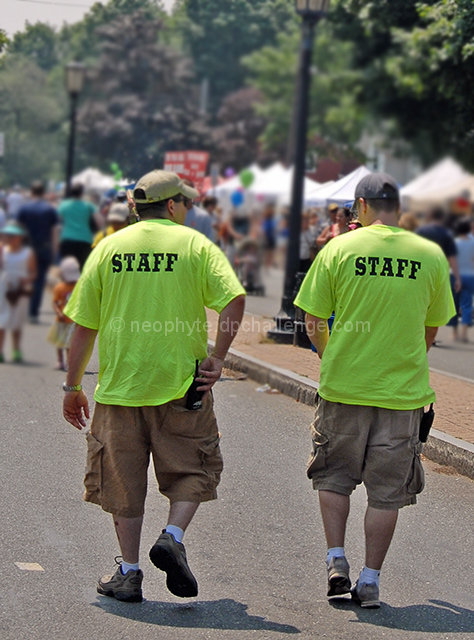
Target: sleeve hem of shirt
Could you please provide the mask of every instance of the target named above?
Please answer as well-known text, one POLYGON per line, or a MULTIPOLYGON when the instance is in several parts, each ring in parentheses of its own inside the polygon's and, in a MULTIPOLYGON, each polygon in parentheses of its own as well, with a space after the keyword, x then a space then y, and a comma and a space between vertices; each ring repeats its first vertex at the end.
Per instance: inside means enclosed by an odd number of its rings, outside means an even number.
POLYGON ((82 318, 79 316, 72 316, 68 315, 67 317, 71 319, 74 323, 88 329, 94 330, 98 330, 99 326, 95 325, 86 319, 82 318))
POLYGON ((220 314, 225 307, 236 298, 240 296, 245 296, 246 294, 245 290, 240 291, 242 292, 231 294, 224 299, 223 301, 219 301, 218 305, 210 307, 209 308, 215 311, 220 314))

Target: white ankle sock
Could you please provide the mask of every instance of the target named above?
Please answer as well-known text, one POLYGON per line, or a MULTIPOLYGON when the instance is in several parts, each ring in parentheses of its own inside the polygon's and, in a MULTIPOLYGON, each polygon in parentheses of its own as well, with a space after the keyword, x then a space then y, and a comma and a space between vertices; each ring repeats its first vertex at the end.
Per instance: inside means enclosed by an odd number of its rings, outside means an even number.
POLYGON ((135 571, 139 569, 139 563, 134 564, 130 564, 125 562, 122 560, 121 565, 121 570, 123 575, 125 575, 128 571, 132 570, 136 570, 135 571))
POLYGON ((376 570, 368 568, 364 566, 361 572, 358 580, 359 584, 364 583, 369 584, 374 583, 379 587, 380 570, 376 570))
POLYGON ((341 557, 345 556, 344 547, 335 547, 333 548, 329 548, 327 552, 327 557, 326 562, 329 563, 332 558, 335 557, 341 557))
POLYGON ((184 536, 184 531, 180 528, 174 525, 167 525, 165 529, 166 532, 171 534, 175 537, 176 542, 181 543, 184 536))

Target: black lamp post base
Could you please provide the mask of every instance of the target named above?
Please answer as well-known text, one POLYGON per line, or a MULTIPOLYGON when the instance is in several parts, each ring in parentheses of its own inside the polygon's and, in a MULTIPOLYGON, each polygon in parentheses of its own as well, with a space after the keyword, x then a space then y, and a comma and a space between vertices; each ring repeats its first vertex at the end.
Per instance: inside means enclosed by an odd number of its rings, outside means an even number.
POLYGON ((276 324, 275 328, 267 332, 267 337, 280 344, 291 344, 305 348, 311 348, 311 344, 306 333, 304 313, 300 308, 294 306, 293 302, 304 278, 307 273, 298 271, 295 275, 294 289, 291 295, 284 295, 282 300, 280 312, 274 318, 276 324))
POLYGON ((276 327, 273 329, 267 332, 267 337, 272 340, 273 340, 279 344, 293 344, 294 338, 294 319, 284 314, 275 317, 276 327))

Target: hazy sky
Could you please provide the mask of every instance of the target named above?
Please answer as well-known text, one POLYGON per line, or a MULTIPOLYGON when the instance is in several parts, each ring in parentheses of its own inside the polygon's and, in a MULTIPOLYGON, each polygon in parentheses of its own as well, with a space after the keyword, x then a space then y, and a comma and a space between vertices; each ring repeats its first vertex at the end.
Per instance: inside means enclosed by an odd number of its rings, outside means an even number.
MULTIPOLYGON (((0 23, 0 28, 7 32, 7 36, 12 36, 15 32, 23 30, 27 21, 33 24, 39 21, 48 23, 53 26, 60 27, 64 22, 73 23, 81 20, 83 16, 88 10, 97 0, 1 0, 2 13, 0 23)), ((166 8, 170 8, 174 4, 174 0, 163 0, 163 4, 166 8)))

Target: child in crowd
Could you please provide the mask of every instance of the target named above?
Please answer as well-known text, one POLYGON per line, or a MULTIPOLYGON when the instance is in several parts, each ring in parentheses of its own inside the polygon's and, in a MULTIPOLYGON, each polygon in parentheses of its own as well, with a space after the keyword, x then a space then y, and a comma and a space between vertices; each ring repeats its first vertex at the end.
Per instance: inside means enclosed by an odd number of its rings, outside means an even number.
POLYGON ((59 268, 61 280, 53 289, 53 307, 56 313, 56 319, 48 334, 48 340, 57 347, 57 363, 55 369, 65 371, 67 363, 67 355, 71 338, 75 325, 68 317, 64 315, 63 310, 69 298, 80 275, 80 269, 78 260, 73 256, 67 256, 61 260, 59 268))
POLYGON ((22 328, 28 316, 29 296, 31 296, 33 283, 36 276, 36 261, 34 251, 25 244, 26 232, 18 223, 9 222, 1 231, 2 239, 0 246, 0 363, 4 363, 3 346, 6 330, 11 331, 13 347, 13 362, 19 363, 23 361, 21 349, 22 328))

